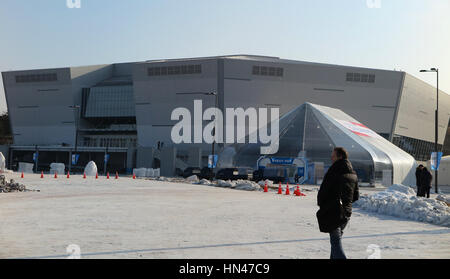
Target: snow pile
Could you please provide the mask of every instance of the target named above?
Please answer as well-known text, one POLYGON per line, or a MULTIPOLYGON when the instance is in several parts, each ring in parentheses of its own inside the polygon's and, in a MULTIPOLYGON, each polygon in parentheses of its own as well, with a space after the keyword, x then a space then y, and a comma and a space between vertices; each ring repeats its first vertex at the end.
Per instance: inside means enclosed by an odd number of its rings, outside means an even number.
POLYGON ((51 174, 55 174, 55 172, 59 174, 64 174, 65 172, 65 164, 63 163, 51 163, 50 166, 50 172, 51 174))
POLYGON ((246 180, 238 180, 234 181, 228 180, 226 181, 222 180, 218 180, 217 182, 217 186, 220 187, 226 187, 235 189, 239 190, 254 191, 262 190, 259 184, 252 181, 246 180))
POLYGON ((84 170, 84 172, 86 175, 87 176, 97 176, 95 175, 99 172, 98 171, 97 167, 94 161, 89 161, 84 170))
POLYGON ((450 198, 445 196, 446 195, 441 194, 437 196, 436 199, 440 201, 442 201, 449 205, 450 207, 450 198))
POLYGON ((396 184, 390 187, 386 190, 369 196, 361 196, 359 200, 354 205, 361 208, 361 209, 382 214, 415 220, 417 221, 430 223, 447 227, 450 227, 450 208, 443 202, 434 199, 430 199, 416 196, 415 191, 410 187, 396 184))
POLYGON ((246 180, 237 180, 234 188, 240 190, 252 191, 256 191, 261 190, 261 188, 259 184, 252 181, 246 180))
POLYGON ((210 181, 206 179, 201 179, 198 183, 198 184, 203 185, 212 185, 211 181, 210 181))
POLYGON ((0 152, 0 171, 3 172, 6 170, 6 161, 4 155, 3 156, 2 152, 0 152))
POLYGON ((221 179, 217 180, 217 186, 220 187, 233 187, 235 186, 235 182, 234 184, 231 180, 223 181, 225 180, 219 180, 221 179))
POLYGON ((258 184, 262 187, 264 187, 266 184, 267 182, 267 186, 273 186, 273 181, 267 179, 265 180, 259 181, 258 184))
POLYGON ((189 182, 194 183, 192 182, 198 183, 199 181, 199 177, 198 179, 197 175, 193 175, 188 177, 185 179, 189 182))

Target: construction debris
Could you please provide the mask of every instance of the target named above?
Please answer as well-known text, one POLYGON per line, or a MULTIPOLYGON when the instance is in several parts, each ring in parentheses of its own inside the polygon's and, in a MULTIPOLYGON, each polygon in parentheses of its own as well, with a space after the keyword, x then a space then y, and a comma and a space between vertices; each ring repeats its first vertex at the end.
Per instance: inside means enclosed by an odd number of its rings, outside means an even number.
POLYGON ((0 193, 22 192, 40 192, 40 190, 32 190, 26 189, 25 185, 18 183, 17 183, 12 179, 11 178, 10 182, 6 182, 6 178, 4 175, 0 175, 0 193))

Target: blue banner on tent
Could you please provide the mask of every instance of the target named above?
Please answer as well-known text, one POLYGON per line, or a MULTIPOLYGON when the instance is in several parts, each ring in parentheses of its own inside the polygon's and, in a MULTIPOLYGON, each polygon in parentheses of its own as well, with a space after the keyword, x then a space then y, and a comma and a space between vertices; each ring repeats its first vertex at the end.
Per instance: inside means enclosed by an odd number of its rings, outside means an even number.
POLYGON ((209 155, 208 158, 208 168, 215 168, 217 164, 218 159, 218 155, 209 155))
POLYGON ((76 165, 78 161, 80 155, 78 154, 72 154, 72 165, 76 165))
POLYGON ((439 167, 441 159, 443 155, 443 152, 432 152, 431 155, 431 169, 434 170, 439 170, 439 167))

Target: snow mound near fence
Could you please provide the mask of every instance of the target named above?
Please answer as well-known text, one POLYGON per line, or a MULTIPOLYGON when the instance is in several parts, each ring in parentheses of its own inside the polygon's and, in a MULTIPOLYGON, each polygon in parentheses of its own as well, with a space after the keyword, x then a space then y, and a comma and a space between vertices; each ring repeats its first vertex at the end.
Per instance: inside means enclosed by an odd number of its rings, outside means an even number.
POLYGON ((267 186, 273 186, 273 181, 266 179, 267 180, 262 180, 257 183, 262 187, 264 187, 267 183, 267 186))
POLYGON ((359 200, 353 205, 367 211, 403 218, 410 219, 417 221, 430 223, 441 226, 450 227, 450 209, 444 202, 434 199, 430 199, 422 197, 417 197, 415 191, 411 188, 407 186, 397 184, 390 187, 386 190, 369 196, 361 196, 359 200))
POLYGON ((259 184, 252 181, 246 180, 237 180, 233 181, 229 180, 226 181, 218 179, 220 180, 217 180, 217 186, 220 187, 231 188, 239 190, 252 191, 257 191, 261 190, 261 186, 259 184))

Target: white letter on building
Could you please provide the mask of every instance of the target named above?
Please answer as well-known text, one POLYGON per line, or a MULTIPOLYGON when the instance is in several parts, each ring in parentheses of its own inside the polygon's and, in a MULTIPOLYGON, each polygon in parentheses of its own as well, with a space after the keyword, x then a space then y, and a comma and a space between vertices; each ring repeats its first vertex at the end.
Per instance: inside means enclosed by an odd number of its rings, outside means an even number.
POLYGON ((237 109, 230 108, 226 108, 226 143, 234 143, 234 132, 235 128, 234 123, 235 123, 234 119, 237 118, 237 143, 245 143, 246 120, 247 115, 249 119, 249 143, 257 143, 257 123, 258 117, 257 112, 255 108, 248 108, 245 112, 243 108, 235 108, 237 109))
POLYGON ((185 108, 176 108, 176 109, 172 111, 171 118, 171 120, 179 120, 182 116, 182 120, 172 127, 171 134, 171 136, 173 143, 178 144, 183 142, 184 143, 191 143, 191 114, 189 110, 185 108), (180 133, 182 130, 182 136, 180 133))
POLYGON ((204 112, 203 119, 204 120, 212 120, 212 116, 214 116, 214 120, 205 126, 203 133, 203 136, 205 143, 212 144, 213 142, 218 143, 223 143, 223 115, 220 109, 216 108, 209 108, 204 112))
POLYGON ((274 154, 278 152, 279 146, 279 108, 271 108, 271 132, 270 137, 267 133, 268 124, 267 121, 267 108, 259 108, 259 138, 261 143, 264 144, 270 143, 270 146, 267 147, 261 146, 260 153, 265 155, 274 154))
POLYGON ((202 100, 194 100, 194 143, 202 143, 203 128, 202 125, 203 112, 202 105, 202 100))

